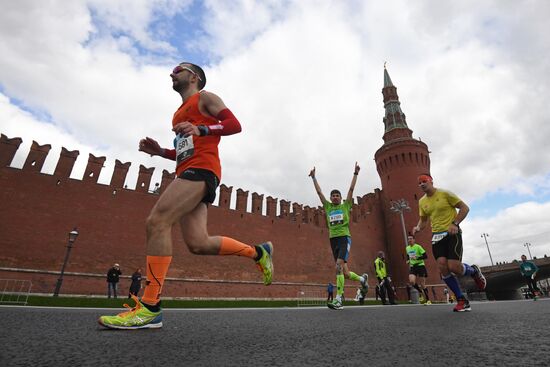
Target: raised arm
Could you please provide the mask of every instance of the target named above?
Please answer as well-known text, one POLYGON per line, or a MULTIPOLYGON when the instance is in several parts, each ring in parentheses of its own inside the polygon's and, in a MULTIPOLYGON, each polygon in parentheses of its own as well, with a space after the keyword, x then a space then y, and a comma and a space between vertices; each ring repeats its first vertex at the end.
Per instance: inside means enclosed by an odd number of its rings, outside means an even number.
POLYGON ((323 194, 321 189, 317 181, 315 173, 315 167, 310 171, 309 176, 310 177, 311 177, 314 184, 315 189, 321 201, 322 205, 327 201, 323 194))
POLYGON ((357 163, 356 161, 355 164, 354 172, 352 180, 347 196, 346 200, 347 202, 351 202, 353 199, 353 193, 356 183, 358 174, 360 170, 360 168, 357 163))

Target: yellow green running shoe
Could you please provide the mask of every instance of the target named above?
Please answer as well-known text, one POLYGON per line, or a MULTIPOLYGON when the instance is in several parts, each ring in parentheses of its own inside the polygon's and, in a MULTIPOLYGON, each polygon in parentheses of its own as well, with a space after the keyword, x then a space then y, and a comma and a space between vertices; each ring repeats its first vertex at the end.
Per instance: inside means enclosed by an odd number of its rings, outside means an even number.
POLYGON ((153 312, 148 309, 141 303, 137 297, 132 295, 132 298, 136 303, 135 307, 130 307, 127 303, 123 306, 129 309, 115 316, 101 316, 98 320, 99 324, 107 328, 116 329, 133 329, 156 328, 162 328, 162 309, 157 312, 153 312))
POLYGON ((274 270, 272 259, 273 253, 273 246, 271 242, 267 242, 258 246, 262 249, 262 255, 260 259, 255 263, 263 275, 263 282, 266 286, 271 284, 274 270))
POLYGON ((331 302, 327 303, 328 308, 335 310, 341 310, 343 309, 343 305, 340 299, 335 299, 331 302))

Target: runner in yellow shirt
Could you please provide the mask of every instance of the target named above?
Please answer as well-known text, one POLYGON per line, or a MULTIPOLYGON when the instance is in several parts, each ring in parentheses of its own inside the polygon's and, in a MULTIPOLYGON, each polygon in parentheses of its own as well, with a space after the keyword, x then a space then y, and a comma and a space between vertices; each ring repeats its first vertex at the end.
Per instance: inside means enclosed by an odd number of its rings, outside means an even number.
POLYGON ((431 222, 433 254, 437 262, 442 278, 457 298, 457 304, 452 311, 458 312, 471 311, 469 302, 462 293, 458 280, 455 276, 471 275, 480 291, 485 290, 486 280, 478 266, 462 263, 462 232, 459 225, 465 218, 469 212, 469 208, 460 198, 450 191, 434 188, 432 177, 428 174, 423 174, 418 177, 418 185, 425 194, 419 201, 419 222, 412 230, 413 235, 422 230, 431 222))

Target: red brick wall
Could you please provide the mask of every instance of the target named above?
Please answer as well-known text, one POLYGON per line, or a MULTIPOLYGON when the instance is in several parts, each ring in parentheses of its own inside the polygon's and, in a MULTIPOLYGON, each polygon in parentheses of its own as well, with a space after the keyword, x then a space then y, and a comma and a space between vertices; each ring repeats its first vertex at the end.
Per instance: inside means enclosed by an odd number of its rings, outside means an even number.
MULTIPOLYGON (((0 267, 60 271, 65 254, 69 231, 77 226, 79 235, 71 252, 66 272, 105 274, 115 261, 120 264, 124 275, 129 275, 138 267, 145 268, 145 219, 159 196, 147 192, 139 183, 150 180, 153 169, 141 167, 138 190, 120 188, 130 163, 120 164, 110 185, 96 184, 105 157, 89 156, 86 178, 80 181, 68 178, 79 151, 62 150, 63 166, 52 175, 40 173, 37 164, 42 165, 50 147, 33 144, 32 152, 23 169, 0 166, 0 267)), ((168 281, 162 294, 175 297, 226 297, 281 298, 295 297, 299 289, 311 289, 313 284, 324 285, 335 280, 335 271, 323 212, 318 209, 254 193, 250 194, 255 208, 248 208, 248 191, 237 189, 238 210, 229 209, 233 188, 222 185, 219 205, 209 207, 208 229, 210 234, 229 236, 253 245, 270 239, 274 245, 275 285, 268 287, 255 284, 232 284, 168 281), (276 215, 277 200, 283 215, 276 215), (268 210, 269 216, 261 215, 263 206, 268 210)), ((403 165, 393 172, 389 183, 381 176, 384 189, 359 197, 352 213, 351 231, 353 240, 349 264, 352 271, 358 273, 369 272, 372 287, 375 283, 373 262, 378 250, 389 251, 389 266, 396 286, 403 286, 409 274, 403 258, 402 233, 398 215, 388 211, 389 200, 405 197, 414 209, 407 216, 407 229, 415 223, 417 207, 412 194, 417 188, 414 182, 409 186, 410 176, 416 178, 419 168, 403 165), (400 171, 407 180, 400 179, 400 171)), ((173 232, 173 261, 167 277, 214 280, 261 281, 260 275, 251 260, 246 258, 192 255, 186 247, 176 226, 173 232)), ((105 294, 105 279, 66 275, 61 293, 105 294)), ((57 275, 29 273, 0 272, 0 276, 34 280, 33 292, 52 293, 55 286, 57 275)), ((9 165, 21 141, 1 135, 0 144, 0 163, 9 165)), ((355 283, 348 280, 347 298, 355 296, 355 283)), ((169 183, 170 173, 164 171, 160 191, 169 183)), ((431 269, 430 283, 439 283, 435 269, 431 269)), ((122 279, 122 290, 127 290, 129 279, 122 279)))
MULTIPOLYGON (((98 184, 93 177, 82 181, 56 175, 43 174, 37 170, 2 167, 0 171, 0 198, 2 205, 0 212, 0 267, 33 269, 59 271, 65 254, 69 231, 76 227, 80 233, 71 252, 66 272, 105 273, 114 262, 120 263, 124 274, 129 275, 138 267, 145 268, 145 219, 159 196, 153 194, 98 184)), ((321 218, 319 225, 315 224, 314 215, 308 215, 308 224, 301 221, 307 216, 290 213, 282 217, 266 217, 259 212, 249 213, 250 209, 231 210, 227 202, 224 207, 210 206, 208 232, 236 238, 246 243, 255 244, 268 240, 274 243, 275 282, 320 283, 334 282, 334 265, 322 213, 315 213, 321 218)), ((200 256, 191 254, 181 239, 179 228, 175 228, 173 235, 174 242, 173 261, 167 276, 178 278, 260 281, 260 276, 251 259, 236 257, 200 256)), ((377 193, 364 198, 362 206, 356 206, 354 216, 357 222, 351 224, 353 243, 350 264, 351 269, 358 273, 368 272, 374 278, 372 263, 377 250, 385 248, 384 224, 377 193)), ((238 292, 237 296, 258 297, 295 297, 300 286, 216 285, 201 283, 169 282, 163 294, 173 296, 221 297, 238 292)), ((105 279, 89 279, 67 276, 63 282, 62 293, 104 294, 105 290, 105 279)), ((58 277, 49 275, 26 274, 35 281, 34 292, 52 292, 58 277)), ((5 155, 12 155, 16 151, 3 149, 0 153, 8 161, 5 155)), ((89 160, 94 166, 98 158, 90 156, 89 160)), ((4 136, 0 148, 5 147, 8 139, 4 136)), ((353 288, 348 297, 355 295, 353 288)), ((94 176, 100 176, 96 169, 94 176)))

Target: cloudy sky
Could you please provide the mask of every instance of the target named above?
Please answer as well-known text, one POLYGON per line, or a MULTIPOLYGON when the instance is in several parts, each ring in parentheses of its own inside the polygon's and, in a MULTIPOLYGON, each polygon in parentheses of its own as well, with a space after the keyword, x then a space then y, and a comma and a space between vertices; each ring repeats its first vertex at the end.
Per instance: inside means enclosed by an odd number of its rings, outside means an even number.
POLYGON ((149 135, 168 148, 172 144, 171 117, 181 100, 171 88, 170 71, 179 62, 185 60, 204 65, 208 79, 206 89, 219 95, 241 121, 243 133, 223 138, 220 147, 223 169, 223 184, 312 206, 319 202, 307 174, 314 165, 324 192, 336 187, 346 192, 356 160, 362 168, 355 194, 365 195, 381 185, 372 157, 383 142, 383 65, 385 60, 414 136, 429 144, 435 185, 455 191, 472 209, 464 224, 465 260, 483 265, 491 264, 481 233, 487 233, 493 261, 509 261, 527 252, 524 243, 531 243, 532 256, 550 255, 550 121, 548 106, 550 95, 550 22, 550 2, 542 0, 457 1, 306 1, 234 1, 118 0, 62 1, 0 0, 0 132, 11 138, 20 137, 24 140, 11 166, 22 167, 32 141, 53 146, 42 172, 53 173, 61 147, 81 151, 71 178, 82 178, 89 153, 107 158, 99 182, 109 183, 115 159, 132 163, 127 181, 128 187, 135 187, 139 165, 157 167, 151 184, 160 181, 162 169, 174 171, 173 162, 136 152, 139 139, 149 135))

